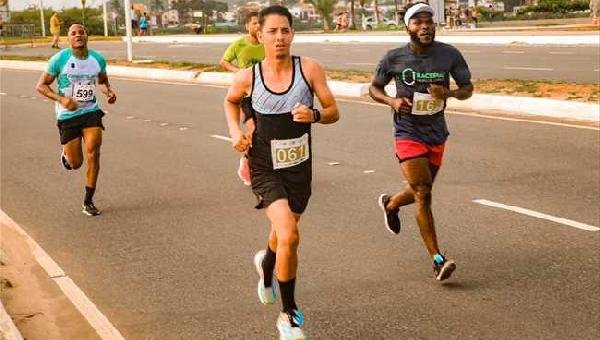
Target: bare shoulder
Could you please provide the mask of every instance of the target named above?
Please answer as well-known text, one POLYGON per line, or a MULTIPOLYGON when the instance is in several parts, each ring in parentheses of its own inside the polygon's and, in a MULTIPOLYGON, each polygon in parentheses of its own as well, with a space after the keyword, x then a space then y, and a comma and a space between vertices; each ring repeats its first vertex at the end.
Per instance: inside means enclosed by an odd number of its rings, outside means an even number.
POLYGON ((234 82, 239 83, 247 84, 251 84, 252 82, 252 78, 253 74, 252 72, 252 68, 250 67, 251 68, 242 69, 235 73, 234 78, 234 82))
POLYGON ((308 73, 312 71, 317 72, 321 71, 322 73, 323 68, 320 62, 315 59, 308 57, 303 57, 305 56, 301 57, 301 62, 303 70, 307 72, 308 73))

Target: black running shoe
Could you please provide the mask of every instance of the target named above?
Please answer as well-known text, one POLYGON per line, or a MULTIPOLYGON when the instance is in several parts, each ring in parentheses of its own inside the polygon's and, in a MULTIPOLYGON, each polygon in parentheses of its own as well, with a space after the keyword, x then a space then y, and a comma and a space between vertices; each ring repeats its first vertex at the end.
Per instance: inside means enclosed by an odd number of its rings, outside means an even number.
POLYGON ((92 216, 96 216, 101 214, 101 211, 96 208, 93 202, 88 202, 90 203, 85 203, 84 202, 82 211, 85 215, 92 216))
POLYGON ((444 261, 442 264, 438 264, 435 260, 433 263, 433 269, 436 279, 436 280, 441 281, 448 279, 456 268, 456 263, 451 259, 446 259, 444 256, 444 261))
POLYGON ((61 163, 62 167, 66 170, 72 170, 72 168, 68 162, 65 156, 64 151, 61 154, 61 163))
POLYGON ((381 194, 378 199, 378 203, 382 210, 384 214, 384 222, 386 227, 391 233, 396 234, 400 233, 401 227, 401 223, 398 214, 400 210, 393 211, 389 211, 385 208, 389 202, 391 198, 388 194, 381 194))

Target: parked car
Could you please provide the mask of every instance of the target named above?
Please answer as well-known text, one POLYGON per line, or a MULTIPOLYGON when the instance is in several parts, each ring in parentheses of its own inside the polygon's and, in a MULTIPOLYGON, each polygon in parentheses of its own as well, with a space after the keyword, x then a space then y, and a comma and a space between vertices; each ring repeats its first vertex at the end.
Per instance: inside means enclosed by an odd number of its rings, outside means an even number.
MULTIPOLYGON (((375 27, 375 21, 373 17, 365 17, 363 20, 362 25, 362 29, 365 30, 373 30, 375 27)), ((395 20, 383 18, 380 18, 380 25, 383 25, 391 29, 393 29, 397 28, 397 24, 395 20)))

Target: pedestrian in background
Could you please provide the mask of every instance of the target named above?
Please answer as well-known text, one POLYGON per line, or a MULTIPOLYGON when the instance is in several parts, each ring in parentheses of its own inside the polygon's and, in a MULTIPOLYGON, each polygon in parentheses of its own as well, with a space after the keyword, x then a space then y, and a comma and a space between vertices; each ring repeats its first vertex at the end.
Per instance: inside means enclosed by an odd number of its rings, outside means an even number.
POLYGON ((60 36, 61 24, 61 23, 58 12, 54 10, 53 14, 50 19, 50 31, 53 37, 52 46, 50 47, 54 48, 59 49, 61 48, 58 46, 60 36))

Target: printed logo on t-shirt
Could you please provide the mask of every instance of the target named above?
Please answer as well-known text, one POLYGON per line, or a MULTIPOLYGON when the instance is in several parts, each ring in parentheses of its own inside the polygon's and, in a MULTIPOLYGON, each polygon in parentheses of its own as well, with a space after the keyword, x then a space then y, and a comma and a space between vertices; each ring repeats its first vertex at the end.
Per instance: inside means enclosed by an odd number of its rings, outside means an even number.
POLYGON ((429 83, 440 82, 445 80, 446 72, 417 72, 410 68, 405 68, 401 73, 401 81, 406 85, 411 86, 418 82, 419 83, 429 83))

